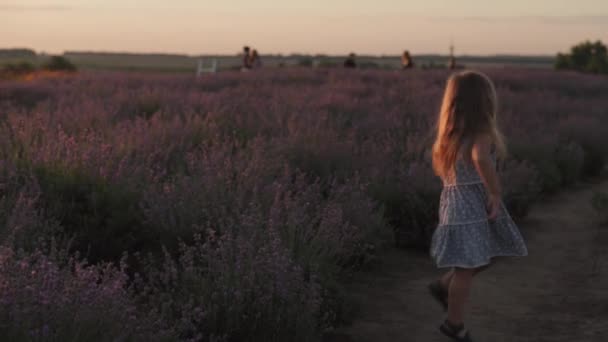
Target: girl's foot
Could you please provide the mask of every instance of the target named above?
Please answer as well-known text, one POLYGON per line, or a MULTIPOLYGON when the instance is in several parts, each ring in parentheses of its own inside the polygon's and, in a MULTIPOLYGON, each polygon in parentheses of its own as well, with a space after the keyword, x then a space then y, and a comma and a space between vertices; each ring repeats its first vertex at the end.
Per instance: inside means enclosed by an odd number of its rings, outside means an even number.
POLYGON ((447 320, 440 326, 439 330, 445 335, 451 338, 455 341, 462 342, 472 342, 469 332, 465 329, 463 324, 456 326, 452 324, 447 320))
POLYGON ((446 310, 447 312, 448 304, 448 292, 443 286, 439 280, 429 283, 428 288, 430 293, 433 298, 441 305, 445 312, 446 310))

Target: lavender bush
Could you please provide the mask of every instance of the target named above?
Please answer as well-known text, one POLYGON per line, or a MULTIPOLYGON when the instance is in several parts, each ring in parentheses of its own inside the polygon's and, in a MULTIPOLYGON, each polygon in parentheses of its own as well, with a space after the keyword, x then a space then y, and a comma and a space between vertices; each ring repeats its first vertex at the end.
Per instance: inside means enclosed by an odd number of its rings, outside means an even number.
MULTIPOLYGON (((431 172, 429 151, 436 114, 447 73, 441 70, 408 72, 293 69, 242 74, 229 72, 198 80, 188 76, 98 73, 82 73, 70 78, 0 83, 0 208, 3 279, 1 298, 20 298, 3 307, 3 331, 18 340, 90 339, 82 333, 103 332, 99 340, 125 340, 152 337, 192 341, 316 341, 323 329, 340 321, 342 309, 340 275, 364 265, 384 243, 425 247, 435 224, 440 183, 431 172), (50 299, 39 300, 24 288, 28 285, 50 299), (23 264, 30 276, 15 271, 23 264), (53 250, 65 255, 63 259, 53 258, 53 250)), ((501 166, 506 201, 515 216, 522 217, 539 194, 550 192, 603 170, 608 152, 602 138, 608 133, 608 80, 597 76, 514 69, 487 71, 497 84, 501 105, 501 119, 512 154, 501 166)))
POLYGON ((0 333, 6 341, 175 341, 175 334, 169 329, 163 329, 164 323, 151 311, 147 313, 137 307, 127 288, 127 277, 123 269, 117 269, 109 264, 89 265, 72 257, 63 261, 59 255, 36 252, 26 255, 3 246, 0 250, 0 333))

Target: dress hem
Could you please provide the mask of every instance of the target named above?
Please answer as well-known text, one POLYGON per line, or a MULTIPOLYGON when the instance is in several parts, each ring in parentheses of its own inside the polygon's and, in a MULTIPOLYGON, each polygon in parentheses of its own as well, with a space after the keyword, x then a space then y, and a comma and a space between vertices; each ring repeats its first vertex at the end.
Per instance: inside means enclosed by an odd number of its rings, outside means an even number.
POLYGON ((437 268, 456 268, 473 269, 485 266, 491 264, 492 260, 493 259, 497 257, 524 257, 528 256, 528 255, 527 251, 522 254, 516 254, 514 253, 510 254, 504 253, 506 254, 500 254, 494 255, 481 263, 473 265, 465 265, 456 263, 452 263, 443 265, 440 265, 436 262, 437 268))

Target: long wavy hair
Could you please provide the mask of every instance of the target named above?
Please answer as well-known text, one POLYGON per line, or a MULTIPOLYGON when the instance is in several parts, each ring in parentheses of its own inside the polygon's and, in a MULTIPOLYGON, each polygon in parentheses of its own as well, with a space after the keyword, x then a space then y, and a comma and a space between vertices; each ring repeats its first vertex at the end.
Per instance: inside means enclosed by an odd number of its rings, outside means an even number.
POLYGON ((450 178, 453 174, 455 165, 460 153, 465 159, 470 160, 472 148, 476 138, 482 135, 487 135, 491 137, 496 151, 499 157, 504 157, 506 153, 504 139, 498 128, 496 119, 498 107, 495 88, 491 80, 484 74, 474 71, 464 71, 453 75, 448 79, 436 128, 437 133, 432 152, 433 166, 435 173, 443 179, 450 178))

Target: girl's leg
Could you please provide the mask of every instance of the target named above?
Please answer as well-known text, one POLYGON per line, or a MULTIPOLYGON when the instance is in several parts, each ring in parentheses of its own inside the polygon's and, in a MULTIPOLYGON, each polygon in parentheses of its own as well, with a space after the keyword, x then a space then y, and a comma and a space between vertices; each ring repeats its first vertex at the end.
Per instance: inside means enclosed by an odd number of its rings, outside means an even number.
POLYGON ((447 291, 449 287, 451 281, 454 274, 454 270, 452 267, 452 269, 444 274, 439 280, 440 283, 444 290, 445 289, 447 291))
MULTIPOLYGON (((448 290, 451 281, 454 274, 454 269, 451 269, 451 270, 447 272, 443 275, 441 276, 440 280, 439 280, 444 289, 448 290)), ((488 269, 491 265, 492 264, 488 264, 474 269, 474 271, 473 275, 475 276, 484 271, 488 269)))
MULTIPOLYGON (((451 269, 451 270, 447 272, 436 281, 428 285, 431 295, 443 306, 444 310, 448 310, 449 302, 449 298, 451 295, 450 290, 450 286, 455 274, 455 269, 451 269)), ((487 265, 472 270, 472 277, 483 271, 487 269, 491 265, 487 265)))
POLYGON ((465 307, 468 299, 473 278, 476 270, 474 269, 469 269, 455 268, 453 271, 449 287, 448 308, 448 322, 455 327, 461 326, 464 321, 465 307))

